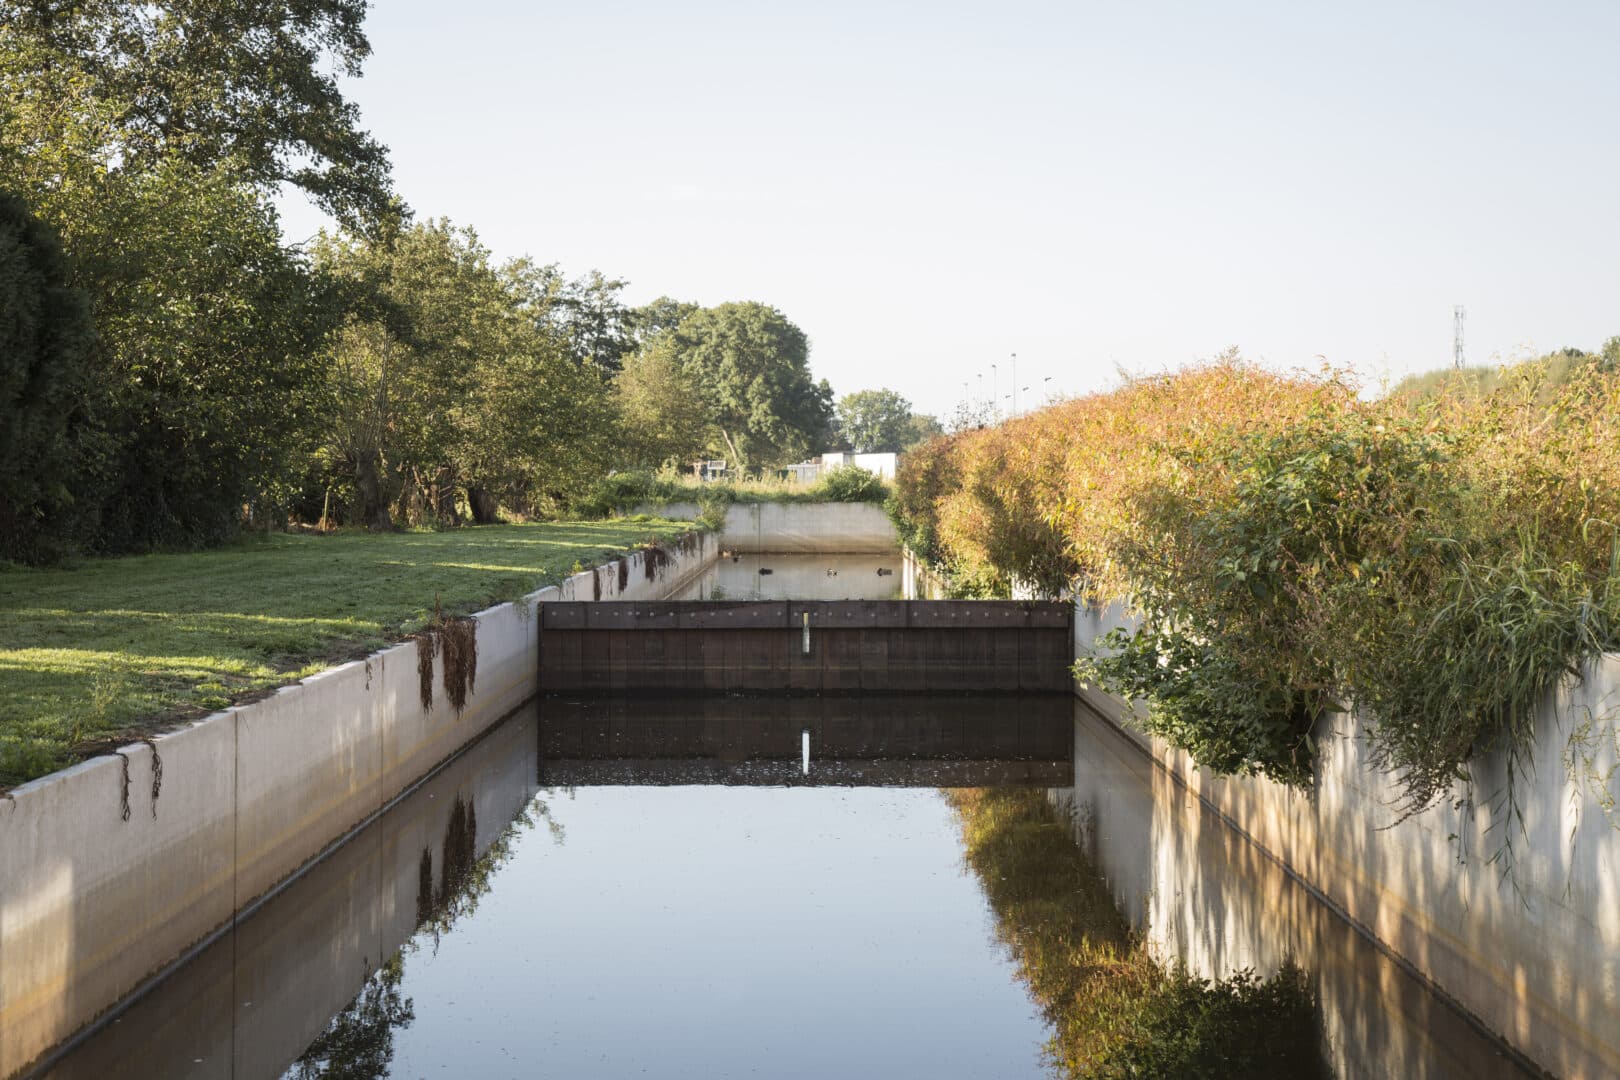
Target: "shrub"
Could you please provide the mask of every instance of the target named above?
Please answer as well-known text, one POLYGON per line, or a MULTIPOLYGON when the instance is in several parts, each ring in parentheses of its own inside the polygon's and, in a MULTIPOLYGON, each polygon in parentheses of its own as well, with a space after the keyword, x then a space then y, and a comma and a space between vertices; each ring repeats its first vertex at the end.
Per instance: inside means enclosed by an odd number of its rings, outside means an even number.
POLYGON ((858 466, 848 465, 828 470, 810 490, 810 497, 829 502, 885 502, 889 493, 888 488, 877 474, 858 466))
POLYGON ((1117 631, 1077 666, 1081 677, 1149 706, 1144 725, 1218 772, 1256 772, 1303 787, 1312 781, 1312 734, 1324 713, 1353 703, 1368 721, 1375 759, 1400 778, 1407 814, 1432 806, 1483 753, 1506 751, 1510 778, 1523 770, 1538 706, 1556 683, 1620 641, 1620 446, 1612 425, 1620 410, 1620 370, 1604 362, 1562 367, 1549 385, 1547 363, 1526 365, 1504 374, 1491 394, 1422 401, 1403 395, 1367 402, 1341 373, 1282 376, 1255 370, 1230 355, 1173 376, 1157 377, 931 444, 903 465, 891 507, 905 535, 943 569, 1003 587, 1018 579, 1100 600, 1126 598, 1142 620, 1136 632, 1117 631))

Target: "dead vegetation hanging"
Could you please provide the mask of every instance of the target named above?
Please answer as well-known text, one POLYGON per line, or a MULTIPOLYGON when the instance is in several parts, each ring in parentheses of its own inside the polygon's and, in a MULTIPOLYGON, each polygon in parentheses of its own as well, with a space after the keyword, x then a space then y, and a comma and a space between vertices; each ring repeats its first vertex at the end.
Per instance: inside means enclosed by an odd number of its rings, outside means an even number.
MULTIPOLYGON (((163 763, 155 742, 148 737, 138 740, 151 750, 151 813, 153 818, 157 818, 157 804, 161 791, 163 775, 163 763)), ((121 819, 126 822, 130 820, 132 814, 129 793, 131 779, 128 755, 120 751, 113 751, 121 760, 121 819)))
POLYGON ((646 580, 653 581, 667 564, 670 560, 668 553, 664 548, 655 545, 646 547, 643 551, 643 562, 646 580))
POLYGON ((448 700, 459 716, 464 709, 467 699, 475 690, 477 663, 477 621, 470 617, 445 617, 436 595, 434 617, 415 637, 417 647, 421 702, 425 711, 433 708, 435 654, 443 659, 443 683, 448 700))
POLYGON ((629 577, 629 563, 627 558, 620 556, 617 560, 617 569, 618 591, 621 594, 625 591, 628 585, 629 577))

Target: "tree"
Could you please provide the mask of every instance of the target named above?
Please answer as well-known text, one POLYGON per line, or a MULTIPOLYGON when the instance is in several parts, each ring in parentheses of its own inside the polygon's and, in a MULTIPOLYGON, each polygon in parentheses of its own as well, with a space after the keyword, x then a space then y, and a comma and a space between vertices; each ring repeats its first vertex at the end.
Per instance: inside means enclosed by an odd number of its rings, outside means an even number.
POLYGON ((831 391, 825 380, 813 383, 808 368, 809 339, 783 313, 762 303, 744 302, 703 309, 684 318, 669 336, 680 370, 694 381, 709 404, 714 434, 711 447, 742 467, 775 465, 799 459, 828 437, 832 420, 831 391))
POLYGON ((701 310, 700 305, 662 296, 631 312, 630 326, 637 345, 643 347, 659 335, 674 329, 686 318, 701 310))
POLYGON ((356 315, 331 341, 327 357, 336 393, 329 408, 326 451, 319 461, 333 479, 353 485, 353 516, 374 528, 390 528, 395 513, 452 522, 460 517, 462 497, 477 522, 493 521, 501 503, 523 510, 541 501, 559 502, 590 483, 605 467, 615 426, 609 390, 596 366, 575 363, 561 330, 536 314, 549 302, 551 278, 525 261, 497 268, 475 233, 442 219, 413 226, 386 240, 323 237, 316 250, 318 265, 342 281, 356 315))
POLYGON ((70 285, 70 270, 53 231, 30 212, 20 199, 0 192, 0 558, 41 563, 66 552, 76 538, 74 487, 84 464, 87 417, 82 406, 94 336, 87 295, 70 285))
POLYGON ((91 296, 97 340, 81 401, 99 444, 73 494, 93 532, 86 544, 104 553, 216 541, 241 525, 245 505, 255 520, 269 522, 307 450, 324 368, 312 359, 339 314, 305 258, 282 247, 271 194, 290 181, 345 220, 374 224, 399 215, 388 186, 386 152, 356 128, 354 109, 338 95, 335 69, 353 73, 367 48, 358 26, 365 6, 360 0, 296 0, 140 3, 124 0, 54 3, 9 4, 0 25, 0 173, 57 232, 72 258, 72 284, 91 296))
POLYGON ((707 404, 692 379, 680 369, 672 342, 666 337, 656 339, 628 360, 614 385, 620 414, 624 465, 641 468, 656 468, 672 461, 683 464, 697 457, 707 448, 711 418, 707 404))
POLYGON ((994 422, 993 411, 989 402, 981 400, 964 399, 958 402, 945 426, 948 433, 955 434, 988 426, 994 422))
MULTIPOLYGON (((341 95, 338 78, 357 76, 371 48, 361 28, 367 0, 164 0, 154 5, 133 0, 86 0, 71 4, 26 0, 10 4, 0 40, 0 96, 62 104, 64 87, 96 104, 101 120, 101 159, 118 161, 119 170, 143 173, 162 160, 178 159, 205 170, 228 160, 246 182, 265 193, 290 182, 351 227, 396 216, 400 210, 391 190, 387 149, 358 127, 358 110, 341 95)), ((17 143, 27 144, 35 132, 17 131, 17 143)))
POLYGON ((898 393, 887 389, 857 391, 840 398, 837 407, 838 430, 841 436, 856 453, 898 452, 906 446, 912 404, 898 393))
POLYGON ((926 414, 913 414, 908 420, 906 427, 906 435, 901 447, 902 453, 913 448, 945 434, 945 429, 935 416, 926 414))
POLYGON ((68 250, 75 253, 72 282, 93 296, 97 337, 84 405, 107 446, 75 494, 98 507, 91 548, 108 553, 218 542, 241 525, 244 505, 252 505, 259 520, 288 492, 282 488, 310 428, 322 376, 314 355, 334 316, 321 282, 310 274, 306 259, 281 247, 275 211, 227 167, 205 170, 171 159, 142 174, 121 170, 87 177, 86 185, 66 185, 47 201, 68 250))

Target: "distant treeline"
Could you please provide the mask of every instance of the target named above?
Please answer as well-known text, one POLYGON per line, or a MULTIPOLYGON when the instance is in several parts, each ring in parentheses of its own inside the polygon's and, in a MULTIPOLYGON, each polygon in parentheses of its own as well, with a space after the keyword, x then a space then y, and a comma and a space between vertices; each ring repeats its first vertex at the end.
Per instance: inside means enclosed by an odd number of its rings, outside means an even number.
POLYGON ((217 543, 243 528, 285 524, 438 524, 560 512, 608 471, 725 456, 735 467, 774 466, 835 445, 926 437, 903 398, 883 390, 848 396, 836 410, 829 385, 810 376, 808 337, 781 312, 761 302, 702 307, 666 299, 631 308, 620 300, 625 283, 593 272, 577 278, 526 258, 497 264, 472 229, 415 217, 393 188, 387 150, 366 133, 337 84, 368 56, 363 0, 226 0, 206 5, 111 0, 93 5, 14 5, 0 29, 0 560, 44 562, 77 552, 114 553, 217 543), (299 246, 283 243, 272 197, 290 185, 332 216, 337 228, 299 246))

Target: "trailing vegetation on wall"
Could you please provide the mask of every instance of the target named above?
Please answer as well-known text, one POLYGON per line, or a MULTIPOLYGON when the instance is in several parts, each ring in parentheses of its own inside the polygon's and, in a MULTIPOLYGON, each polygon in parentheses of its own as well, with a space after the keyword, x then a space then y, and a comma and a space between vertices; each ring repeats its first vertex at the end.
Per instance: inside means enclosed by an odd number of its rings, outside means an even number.
POLYGON ((1281 377, 1227 356, 1179 374, 1134 381, 1118 391, 1071 401, 1001 425, 936 440, 903 461, 891 508, 912 547, 947 571, 1002 589, 1018 580, 1053 593, 1071 588, 1097 602, 1126 597, 1141 619, 1137 630, 1116 630, 1080 668, 1081 676, 1150 706, 1144 725, 1222 773, 1256 772, 1304 786, 1313 776, 1312 734, 1323 714, 1353 702, 1368 719, 1375 755, 1403 784, 1405 812, 1416 812, 1446 797, 1471 760, 1503 748, 1517 764, 1528 749, 1535 709, 1551 686, 1620 641, 1620 437, 1620 372, 1601 361, 1578 366, 1549 387, 1543 362, 1515 368, 1489 395, 1365 400, 1342 372, 1281 377))

